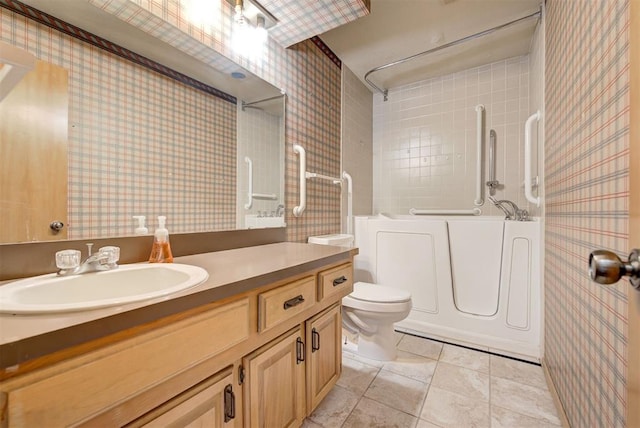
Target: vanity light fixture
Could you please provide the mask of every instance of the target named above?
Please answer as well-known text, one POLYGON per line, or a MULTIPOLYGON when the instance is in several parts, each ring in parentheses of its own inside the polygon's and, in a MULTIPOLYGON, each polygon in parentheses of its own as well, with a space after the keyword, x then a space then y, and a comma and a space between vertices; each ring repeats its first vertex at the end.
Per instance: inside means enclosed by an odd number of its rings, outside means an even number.
POLYGON ((232 37, 234 50, 242 56, 253 58, 261 58, 268 39, 267 29, 277 24, 277 19, 255 0, 226 0, 234 6, 232 37))
POLYGON ((182 10, 187 20, 195 25, 201 26, 205 31, 210 29, 210 27, 216 28, 220 27, 221 11, 221 3, 209 0, 181 0, 180 5, 181 3, 182 10))
POLYGON ((234 21, 241 16, 247 22, 256 27, 260 25, 258 18, 260 15, 264 20, 264 28, 267 30, 274 26, 278 23, 278 19, 274 16, 256 0, 226 0, 234 9, 234 21))

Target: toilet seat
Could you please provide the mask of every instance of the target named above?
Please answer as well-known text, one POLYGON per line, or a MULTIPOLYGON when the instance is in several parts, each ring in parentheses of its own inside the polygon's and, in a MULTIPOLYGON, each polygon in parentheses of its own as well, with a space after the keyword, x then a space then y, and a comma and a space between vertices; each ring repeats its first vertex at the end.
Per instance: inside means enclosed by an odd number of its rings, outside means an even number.
POLYGON ((363 282, 358 282, 354 284, 354 289, 352 293, 342 299, 342 303, 345 307, 367 311, 384 313, 397 312, 402 312, 411 308, 411 294, 407 291, 396 289, 391 287, 363 282))

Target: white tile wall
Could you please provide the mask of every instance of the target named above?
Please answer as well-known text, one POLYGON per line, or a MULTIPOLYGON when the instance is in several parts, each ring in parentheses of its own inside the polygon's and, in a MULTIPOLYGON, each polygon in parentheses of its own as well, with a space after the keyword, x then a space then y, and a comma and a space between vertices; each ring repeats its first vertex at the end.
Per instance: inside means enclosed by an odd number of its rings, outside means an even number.
MULTIPOLYGON (((358 79, 356 75, 343 64, 342 73, 342 170, 346 171, 353 177, 353 209, 354 215, 372 215, 373 181, 373 168, 372 133, 373 127, 372 120, 373 96, 370 90, 358 79)), ((347 201, 347 192, 343 190, 342 217, 342 229, 345 230, 345 224, 347 201)))
POLYGON ((276 211, 278 204, 283 204, 284 186, 283 174, 284 168, 284 134, 283 117, 274 115, 258 109, 246 108, 243 112, 239 105, 237 134, 238 148, 237 169, 238 173, 237 182, 238 189, 237 210, 237 228, 245 228, 245 215, 266 211, 270 215, 272 211, 276 211), (248 164, 244 161, 246 155, 252 160, 253 168, 253 193, 273 194, 278 195, 279 200, 260 200, 254 199, 251 209, 247 210, 243 207, 248 201, 248 164))
MULTIPOLYGON (((523 125, 529 113, 529 56, 521 56, 388 90, 389 100, 384 103, 381 94, 374 95, 373 109, 373 211, 406 214, 410 208, 437 209, 473 209, 476 183, 476 104, 485 105, 485 133, 484 170, 488 172, 488 154, 489 130, 494 129, 497 134, 496 178, 502 183, 495 196, 499 199, 511 199, 521 207, 528 208, 522 187, 523 177, 523 125)), ((502 215, 498 209, 485 202, 482 215, 502 215)), ((489 178, 485 172, 483 182, 489 178)), ((487 188, 482 186, 486 198, 487 188)))

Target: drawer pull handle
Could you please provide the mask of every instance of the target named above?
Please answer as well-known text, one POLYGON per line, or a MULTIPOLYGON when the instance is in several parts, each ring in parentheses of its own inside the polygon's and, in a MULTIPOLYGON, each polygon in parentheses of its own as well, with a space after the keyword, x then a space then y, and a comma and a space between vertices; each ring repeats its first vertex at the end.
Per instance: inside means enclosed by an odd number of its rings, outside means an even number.
POLYGON ((235 418, 235 396, 233 392, 232 385, 228 384, 224 390, 224 422, 226 423, 235 418))
POLYGON ((300 337, 298 337, 296 341, 296 363, 299 364, 305 361, 305 348, 304 343, 300 337))
POLYGON ((284 309, 286 310, 290 308, 300 304, 304 302, 305 300, 302 294, 297 296, 284 302, 284 309))
POLYGON ((347 278, 344 276, 342 276, 333 280, 333 285, 334 287, 339 285, 347 281, 347 278))
POLYGON ((320 335, 316 329, 317 328, 313 328, 312 331, 312 352, 314 352, 320 349, 320 335))

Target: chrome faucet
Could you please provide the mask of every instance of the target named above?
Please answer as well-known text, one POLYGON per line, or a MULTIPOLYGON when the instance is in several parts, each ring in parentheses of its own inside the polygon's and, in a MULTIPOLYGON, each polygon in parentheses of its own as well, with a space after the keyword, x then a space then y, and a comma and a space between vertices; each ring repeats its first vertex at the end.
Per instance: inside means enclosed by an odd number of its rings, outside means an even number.
POLYGON ((283 204, 279 204, 277 207, 276 212, 276 217, 280 217, 284 215, 284 206, 283 204))
POLYGON ((487 198, 497 207, 502 210, 505 215, 505 220, 525 221, 529 221, 529 215, 528 211, 524 209, 520 209, 515 203, 509 200, 496 200, 494 197, 490 196, 487 198))
POLYGON ((76 250, 64 250, 56 253, 56 264, 59 270, 56 275, 63 276, 78 275, 93 272, 112 270, 118 267, 117 263, 119 259, 120 250, 119 247, 109 246, 100 248, 95 254, 91 254, 91 248, 93 244, 87 244, 88 248, 88 257, 80 264, 80 251, 76 250))

